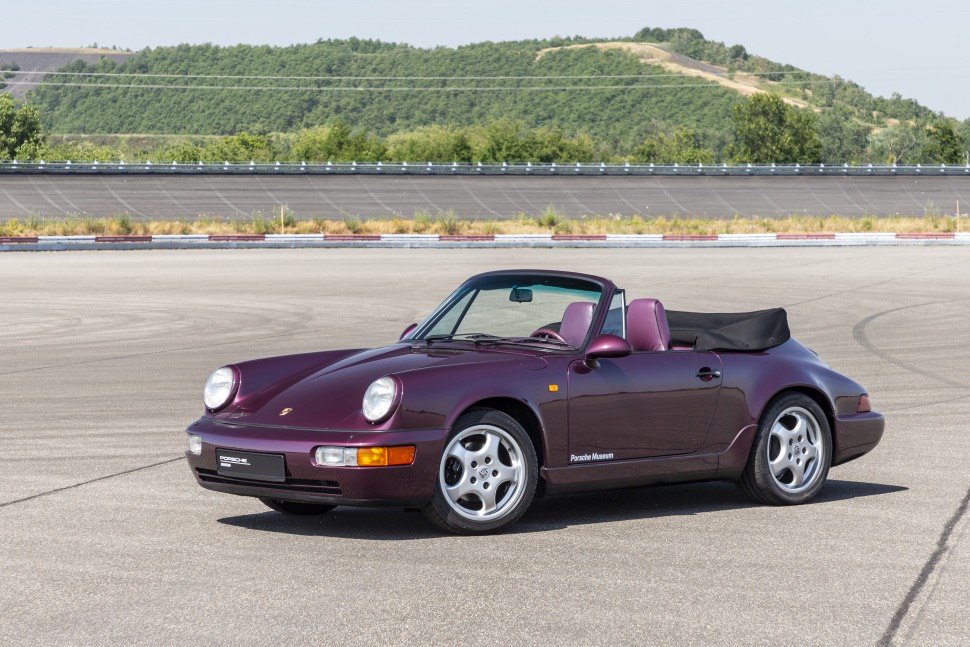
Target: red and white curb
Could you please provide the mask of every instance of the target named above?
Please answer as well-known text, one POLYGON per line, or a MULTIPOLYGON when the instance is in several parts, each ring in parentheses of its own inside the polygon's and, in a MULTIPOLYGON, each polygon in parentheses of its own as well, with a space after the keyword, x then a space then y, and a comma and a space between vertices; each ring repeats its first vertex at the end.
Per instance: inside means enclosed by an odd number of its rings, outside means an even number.
POLYGON ((220 235, 94 235, 78 236, 0 236, 0 251, 47 251, 101 249, 281 248, 318 247, 434 248, 593 247, 617 248, 710 247, 896 246, 931 245, 970 245, 970 232, 927 232, 923 233, 824 233, 802 234, 780 233, 697 235, 667 234, 493 234, 471 235, 421 234, 242 234, 220 235))

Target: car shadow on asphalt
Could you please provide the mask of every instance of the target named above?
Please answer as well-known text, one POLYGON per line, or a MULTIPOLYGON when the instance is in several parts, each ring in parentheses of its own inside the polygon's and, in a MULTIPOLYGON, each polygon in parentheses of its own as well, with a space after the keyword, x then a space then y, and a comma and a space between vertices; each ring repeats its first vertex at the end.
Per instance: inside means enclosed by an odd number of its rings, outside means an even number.
MULTIPOLYGON (((735 484, 720 482, 663 485, 538 498, 521 520, 504 531, 508 534, 552 531, 575 526, 655 518, 695 515, 761 507, 746 497, 735 484)), ((438 531, 415 510, 395 508, 363 508, 339 507, 330 513, 311 516, 291 516, 272 511, 220 518, 219 523, 249 530, 307 536, 325 536, 374 540, 417 540, 448 536, 438 531)), ((856 481, 829 480, 818 497, 811 505, 821 505, 900 492, 909 489, 903 486, 856 481)))

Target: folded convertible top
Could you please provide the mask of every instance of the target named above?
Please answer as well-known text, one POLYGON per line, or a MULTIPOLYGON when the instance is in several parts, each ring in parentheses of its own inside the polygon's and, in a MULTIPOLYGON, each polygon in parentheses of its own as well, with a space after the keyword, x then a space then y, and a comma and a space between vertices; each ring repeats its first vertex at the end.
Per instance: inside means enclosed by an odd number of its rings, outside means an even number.
POLYGON ((722 350, 727 351, 755 351, 768 349, 779 345, 791 338, 786 311, 782 308, 771 309, 744 313, 704 313, 667 311, 668 324, 670 329, 672 346, 689 346, 698 351, 722 350))

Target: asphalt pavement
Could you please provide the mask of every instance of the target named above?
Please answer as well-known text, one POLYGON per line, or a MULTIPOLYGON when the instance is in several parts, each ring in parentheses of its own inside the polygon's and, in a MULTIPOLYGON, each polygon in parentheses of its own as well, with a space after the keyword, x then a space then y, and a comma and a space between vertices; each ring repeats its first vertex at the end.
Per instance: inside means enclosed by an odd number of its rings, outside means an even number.
POLYGON ((630 645, 634 644, 967 645, 970 641, 970 556, 966 416, 970 393, 970 278, 964 248, 347 250, 341 249, 25 253, 0 255, 0 644, 167 644, 630 645), (205 491, 196 485, 184 461, 185 426, 201 414, 201 385, 210 371, 226 363, 267 355, 383 344, 431 309, 469 274, 504 267, 560 268, 606 275, 637 296, 656 296, 672 309, 726 311, 785 306, 796 337, 870 390, 873 406, 888 416, 882 444, 864 458, 833 469, 818 502, 789 509, 752 504, 733 484, 711 483, 643 488, 541 499, 509 533, 487 537, 445 537, 413 511, 340 508, 322 517, 289 519, 251 499, 205 491))
POLYGON ((471 219, 504 219, 542 214, 549 208, 571 217, 620 214, 627 216, 729 218, 739 215, 749 217, 828 216, 834 214, 848 217, 943 214, 965 213, 970 205, 970 175, 933 176, 928 168, 926 176, 776 176, 726 177, 715 175, 683 176, 551 176, 303 175, 56 175, 32 174, 0 175, 0 218, 116 217, 126 213, 132 220, 217 219, 277 218, 282 205, 299 219, 385 218, 448 215, 471 219))

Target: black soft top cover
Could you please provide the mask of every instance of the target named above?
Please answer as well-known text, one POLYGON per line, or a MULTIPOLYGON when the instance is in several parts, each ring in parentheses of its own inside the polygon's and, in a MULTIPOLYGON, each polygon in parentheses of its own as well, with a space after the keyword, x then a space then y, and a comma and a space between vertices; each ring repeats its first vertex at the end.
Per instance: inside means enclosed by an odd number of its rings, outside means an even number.
POLYGON ((754 351, 765 350, 779 345, 790 339, 790 333, 786 311, 781 308, 742 313, 704 313, 669 311, 666 312, 671 335, 671 343, 675 346, 690 346, 697 351, 721 350, 726 351, 754 351))

